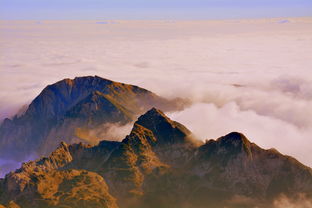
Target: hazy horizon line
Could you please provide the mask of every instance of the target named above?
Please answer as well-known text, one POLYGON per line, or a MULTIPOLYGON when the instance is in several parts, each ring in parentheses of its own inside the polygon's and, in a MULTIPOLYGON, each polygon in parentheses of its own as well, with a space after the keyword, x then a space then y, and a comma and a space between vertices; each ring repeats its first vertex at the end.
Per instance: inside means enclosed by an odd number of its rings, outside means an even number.
POLYGON ((58 19, 54 18, 40 19, 11 19, 13 18, 6 19, 0 18, 0 21, 211 21, 234 20, 238 20, 255 19, 253 20, 262 19, 270 19, 291 18, 312 18, 312 14, 311 16, 302 15, 304 16, 279 16, 259 17, 239 17, 219 18, 87 18, 83 19, 71 18, 58 19))

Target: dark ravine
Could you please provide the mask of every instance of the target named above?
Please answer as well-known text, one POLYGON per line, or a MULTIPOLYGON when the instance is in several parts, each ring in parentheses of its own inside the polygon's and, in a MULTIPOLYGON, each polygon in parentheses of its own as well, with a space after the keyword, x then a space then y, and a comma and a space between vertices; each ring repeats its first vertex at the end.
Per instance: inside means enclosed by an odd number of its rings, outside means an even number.
POLYGON ((104 124, 114 124, 123 125, 130 122, 134 122, 138 116, 154 106, 169 111, 181 109, 187 102, 180 99, 170 100, 161 97, 145 89, 135 86, 112 81, 96 76, 89 76, 85 77, 78 77, 74 79, 65 79, 46 87, 31 103, 23 114, 10 119, 5 119, 0 126, 0 158, 20 161, 32 155, 49 155, 62 140, 70 144, 79 142, 90 143, 97 143, 99 138, 94 139, 90 137, 89 133, 94 129, 99 128, 104 124))
POLYGON ((219 208, 227 207, 231 208, 274 207, 274 200, 282 195, 291 199, 304 196, 308 200, 312 200, 312 170, 291 157, 283 155, 274 149, 265 150, 250 141, 241 133, 233 132, 220 138, 203 143, 194 139, 191 132, 181 124, 171 120, 161 111, 154 108, 138 118, 128 136, 120 142, 104 141, 95 146, 86 145, 81 143, 69 145, 64 142, 60 143, 58 148, 49 156, 23 164, 21 168, 8 174, 0 182, 0 203, 9 207, 18 206, 24 208, 36 207, 41 208, 69 207, 146 208, 219 208))

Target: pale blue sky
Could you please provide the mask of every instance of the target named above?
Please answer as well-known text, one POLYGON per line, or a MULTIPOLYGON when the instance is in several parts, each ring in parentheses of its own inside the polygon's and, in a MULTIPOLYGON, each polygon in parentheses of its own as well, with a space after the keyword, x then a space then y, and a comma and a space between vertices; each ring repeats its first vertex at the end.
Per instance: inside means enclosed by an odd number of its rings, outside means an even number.
POLYGON ((218 19, 239 18, 276 17, 303 16, 312 16, 312 0, 0 0, 0 18, 3 19, 90 19, 218 19))

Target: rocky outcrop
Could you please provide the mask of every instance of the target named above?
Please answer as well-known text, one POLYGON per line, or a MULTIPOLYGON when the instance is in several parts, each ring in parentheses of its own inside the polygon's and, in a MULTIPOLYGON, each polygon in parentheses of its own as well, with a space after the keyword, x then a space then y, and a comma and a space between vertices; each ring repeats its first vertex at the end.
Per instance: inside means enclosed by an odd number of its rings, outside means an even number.
MULTIPOLYGON (((80 154, 87 154, 85 153, 79 153, 79 149, 76 145, 70 146, 63 142, 62 142, 56 150, 48 157, 44 157, 36 161, 24 163, 20 169, 6 175, 5 179, 1 181, 1 190, 0 199, 3 204, 7 204, 9 207, 13 207, 12 203, 26 208, 31 207, 36 207, 41 208, 45 207, 49 208, 62 207, 83 207, 88 208, 92 207, 105 208, 117 208, 116 199, 110 195, 107 185, 103 177, 96 173, 85 170, 82 170, 63 168, 67 165, 72 163, 75 157, 75 161, 82 161, 80 154)), ((84 149, 89 146, 84 145, 84 149)), ((82 143, 78 145, 82 147, 82 143)))
POLYGON ((2 197, 2 202, 10 204, 7 200, 9 198, 22 207, 36 207, 40 208, 47 207, 83 207, 88 208, 92 207, 99 208, 117 208, 116 201, 109 193, 108 188, 103 178, 96 173, 83 170, 51 170, 46 172, 36 171, 29 175, 29 179, 25 174, 24 176, 8 175, 3 185, 6 190, 2 197))

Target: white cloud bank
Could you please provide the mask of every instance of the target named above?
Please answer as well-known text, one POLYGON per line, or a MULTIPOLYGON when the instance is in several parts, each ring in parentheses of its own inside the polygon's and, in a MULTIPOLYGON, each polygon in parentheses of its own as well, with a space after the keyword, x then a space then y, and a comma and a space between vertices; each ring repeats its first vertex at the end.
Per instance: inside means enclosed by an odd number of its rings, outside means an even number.
POLYGON ((289 18, 288 24, 279 24, 280 19, 209 21, 114 21, 119 24, 95 24, 99 21, 43 21, 41 25, 31 21, 0 21, 0 119, 13 114, 22 105, 31 101, 46 85, 67 77, 71 78, 84 75, 97 75, 118 81, 139 85, 164 96, 171 97, 178 96, 190 98, 194 101, 194 105, 184 111, 171 114, 172 118, 181 122, 192 130, 202 139, 215 138, 232 131, 241 131, 254 142, 265 148, 273 147, 284 153, 295 157, 305 164, 312 166, 311 146, 312 126, 312 18, 289 18))

